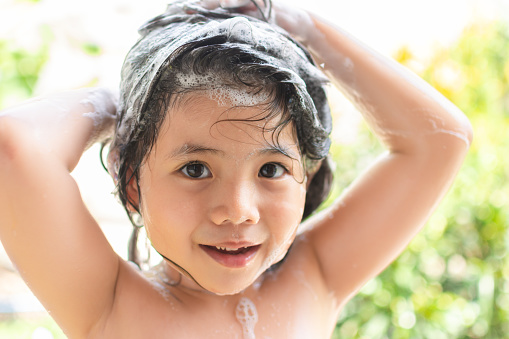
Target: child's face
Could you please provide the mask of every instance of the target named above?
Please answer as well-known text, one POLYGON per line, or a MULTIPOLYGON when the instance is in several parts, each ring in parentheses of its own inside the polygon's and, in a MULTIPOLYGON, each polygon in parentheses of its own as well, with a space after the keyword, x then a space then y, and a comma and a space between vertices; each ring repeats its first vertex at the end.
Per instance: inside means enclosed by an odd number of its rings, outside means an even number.
POLYGON ((217 122, 226 119, 250 119, 261 113, 261 108, 233 108, 222 106, 207 96, 194 93, 186 95, 180 105, 171 110, 162 125, 158 139, 140 172, 140 183, 141 211, 149 237, 155 249, 184 269, 205 289, 218 294, 234 294, 246 288, 269 267, 284 256, 294 239, 296 231, 302 217, 306 193, 306 178, 303 168, 297 142, 290 125, 286 126, 278 137, 278 148, 274 147, 272 131, 262 132, 261 127, 272 128, 277 121, 245 122, 217 122), (230 254, 220 247, 232 250, 230 254))

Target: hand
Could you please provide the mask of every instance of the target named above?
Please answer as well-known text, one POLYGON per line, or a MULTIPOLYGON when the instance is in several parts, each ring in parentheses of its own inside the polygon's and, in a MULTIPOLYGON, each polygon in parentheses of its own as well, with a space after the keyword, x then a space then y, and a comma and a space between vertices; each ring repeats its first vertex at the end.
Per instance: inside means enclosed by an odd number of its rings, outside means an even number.
POLYGON ((220 5, 221 7, 226 9, 231 8, 239 8, 244 7, 252 3, 251 2, 250 0, 219 0, 220 5))
POLYGON ((94 88, 87 91, 89 95, 79 103, 88 107, 90 111, 83 114, 83 116, 92 119, 94 126, 94 131, 86 147, 87 148, 97 142, 101 142, 109 138, 113 135, 117 119, 118 107, 118 98, 119 94, 104 88, 94 88))
POLYGON ((203 0, 199 1, 199 5, 209 10, 214 10, 219 8, 235 13, 239 13, 244 15, 249 16, 268 22, 270 21, 272 5, 271 0, 203 0))
POLYGON ((309 40, 309 35, 313 32, 315 27, 310 15, 304 10, 283 4, 275 3, 270 0, 203 0, 198 3, 203 7, 209 10, 220 8, 226 9, 232 12, 238 13, 256 18, 277 25, 285 30, 297 40, 304 44, 309 40))

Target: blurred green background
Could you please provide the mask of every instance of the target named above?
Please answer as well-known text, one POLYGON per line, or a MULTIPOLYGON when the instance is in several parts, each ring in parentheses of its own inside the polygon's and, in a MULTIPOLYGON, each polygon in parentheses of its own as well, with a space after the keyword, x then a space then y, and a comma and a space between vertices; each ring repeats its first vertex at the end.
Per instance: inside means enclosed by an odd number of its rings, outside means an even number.
MULTIPOLYGON (((335 331, 334 338, 406 339, 497 338, 509 338, 509 332, 509 199, 509 30, 507 25, 499 22, 474 24, 466 29, 456 43, 446 49, 437 51, 424 65, 416 59, 409 50, 403 47, 394 56, 399 62, 413 69, 465 112, 474 126, 474 144, 451 190, 427 224, 402 255, 381 274, 366 285, 359 294, 346 306, 335 331)), ((349 183, 359 170, 358 165, 362 165, 377 153, 379 145, 365 129, 353 147, 335 146, 333 152, 338 160, 338 191, 349 183)))
MULTIPOLYGON (((364 338, 375 339, 424 338, 433 339, 466 338, 509 338, 509 234, 507 229, 509 219, 509 89, 509 27, 501 22, 485 22, 470 25, 455 43, 445 49, 438 49, 425 62, 414 56, 409 48, 402 47, 393 57, 423 77, 465 112, 474 126, 474 143, 463 167, 451 190, 425 227, 400 257, 381 274, 366 285, 361 291, 345 308, 332 338, 364 338)), ((41 26, 41 45, 35 50, 27 50, 11 40, 0 40, 0 109, 11 102, 28 98, 33 95, 40 73, 49 57, 48 52, 52 44, 52 32, 41 26)), ((352 143, 333 145, 332 152, 337 160, 336 186, 331 198, 336 197, 371 160, 381 151, 381 147, 365 127, 361 127, 352 143)), ((10 314, 0 317, 0 338, 66 338, 47 314, 37 315, 10 314)), ((101 55, 101 48, 93 44, 82 44, 83 54, 101 55)))

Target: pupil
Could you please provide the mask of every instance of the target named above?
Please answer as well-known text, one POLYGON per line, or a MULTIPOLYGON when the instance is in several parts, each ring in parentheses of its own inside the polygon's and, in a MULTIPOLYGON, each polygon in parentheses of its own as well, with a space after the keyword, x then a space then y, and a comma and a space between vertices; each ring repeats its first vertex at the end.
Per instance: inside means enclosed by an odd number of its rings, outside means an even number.
POLYGON ((276 173, 276 166, 272 164, 268 164, 264 166, 263 165, 262 171, 262 175, 266 177, 273 177, 276 173))
POLYGON ((192 177, 199 177, 203 174, 204 170, 203 165, 199 164, 190 164, 192 165, 188 165, 187 170, 188 175, 192 177))

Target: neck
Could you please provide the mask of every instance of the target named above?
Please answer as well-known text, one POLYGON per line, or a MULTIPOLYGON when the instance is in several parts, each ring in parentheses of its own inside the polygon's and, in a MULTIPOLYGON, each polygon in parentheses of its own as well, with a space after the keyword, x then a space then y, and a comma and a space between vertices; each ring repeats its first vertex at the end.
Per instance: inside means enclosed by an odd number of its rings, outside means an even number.
POLYGON ((184 269, 179 265, 162 255, 163 258, 161 271, 162 275, 160 278, 165 285, 169 287, 173 287, 179 289, 184 289, 188 291, 209 294, 214 294, 204 288, 184 269))

